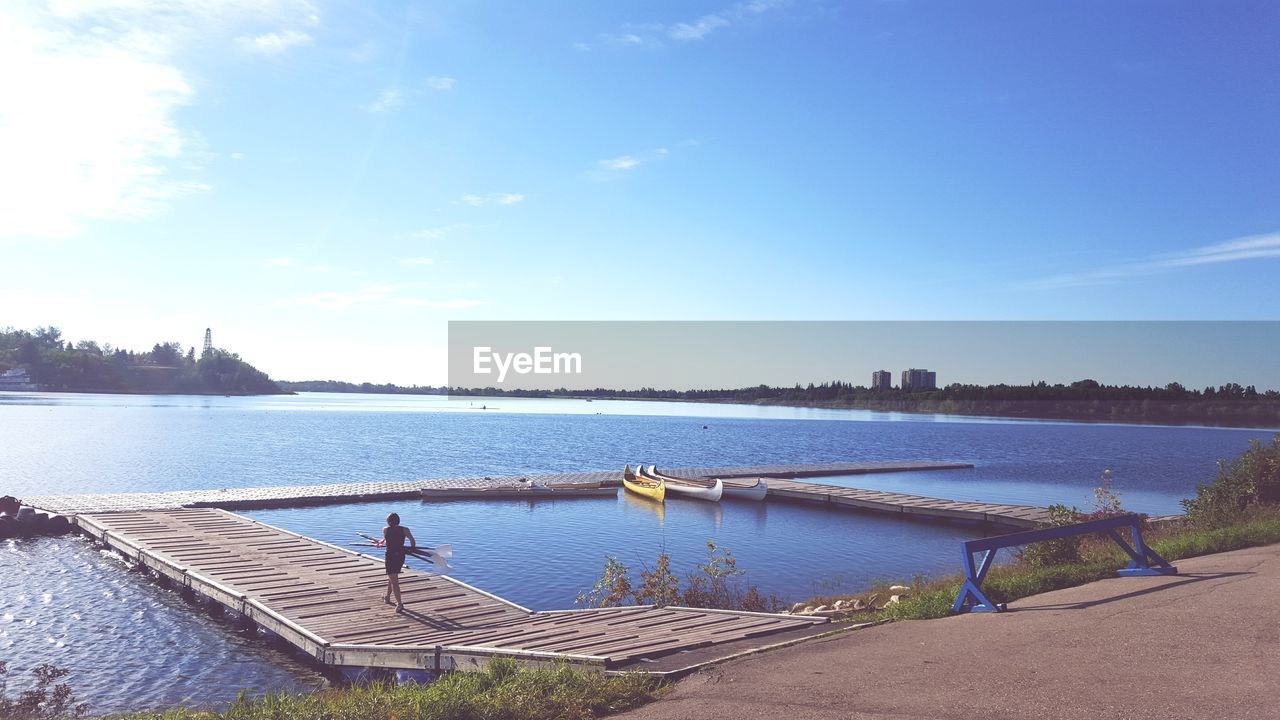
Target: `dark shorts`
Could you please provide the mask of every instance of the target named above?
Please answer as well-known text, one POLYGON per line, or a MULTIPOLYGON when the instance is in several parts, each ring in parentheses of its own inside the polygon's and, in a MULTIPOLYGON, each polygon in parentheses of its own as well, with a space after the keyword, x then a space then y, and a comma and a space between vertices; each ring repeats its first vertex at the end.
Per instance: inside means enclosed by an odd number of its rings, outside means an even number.
POLYGON ((406 555, 402 552, 387 551, 384 561, 384 566, 386 574, 391 575, 399 574, 403 568, 406 555))

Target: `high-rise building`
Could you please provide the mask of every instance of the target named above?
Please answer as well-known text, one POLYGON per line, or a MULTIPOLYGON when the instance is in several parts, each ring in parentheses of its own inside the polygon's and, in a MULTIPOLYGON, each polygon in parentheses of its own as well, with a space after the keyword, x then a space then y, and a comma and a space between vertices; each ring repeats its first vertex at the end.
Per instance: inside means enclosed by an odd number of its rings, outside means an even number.
POLYGON ((920 369, 912 368, 901 372, 901 387, 905 390, 933 390, 937 388, 936 381, 936 372, 932 372, 925 369, 920 369))
POLYGON ((873 371, 871 389, 876 390, 887 390, 892 388, 891 373, 886 370, 873 371))

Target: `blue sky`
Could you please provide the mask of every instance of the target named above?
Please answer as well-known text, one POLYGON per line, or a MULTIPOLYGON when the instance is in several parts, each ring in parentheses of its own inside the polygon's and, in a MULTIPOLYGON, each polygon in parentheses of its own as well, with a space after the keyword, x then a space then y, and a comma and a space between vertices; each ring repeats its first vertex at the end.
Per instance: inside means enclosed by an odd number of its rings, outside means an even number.
POLYGON ((163 339, 198 345, 204 329, 275 377, 439 383, 445 380, 445 323, 451 319, 611 320, 716 319, 1277 319, 1280 293, 1280 6, 1270 2, 709 2, 577 3, 66 0, 19 2, 0 7, 0 110, 0 326, 58 325, 70 336, 141 348, 163 339))

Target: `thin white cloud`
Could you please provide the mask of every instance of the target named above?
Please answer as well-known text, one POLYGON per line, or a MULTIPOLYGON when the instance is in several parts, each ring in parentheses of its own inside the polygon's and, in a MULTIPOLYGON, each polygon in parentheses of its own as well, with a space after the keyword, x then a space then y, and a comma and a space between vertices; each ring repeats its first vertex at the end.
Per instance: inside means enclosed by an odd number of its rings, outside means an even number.
POLYGON ((789 4, 789 0, 749 0, 690 20, 667 23, 654 23, 624 26, 619 32, 598 34, 592 42, 574 42, 573 47, 582 51, 588 51, 600 47, 634 47, 660 45, 664 39, 682 42, 701 41, 714 32, 751 17, 760 15, 789 4))
POLYGON ((453 89, 457 83, 456 79, 450 77, 432 76, 425 79, 425 85, 432 90, 443 91, 447 91, 453 89))
POLYGON ((520 193, 492 193, 487 195, 464 194, 460 198, 450 201, 451 204, 475 207, 484 207, 492 204, 503 205, 513 205, 524 201, 527 197, 520 193))
POLYGON ((297 258, 289 256, 284 256, 280 257, 272 258, 266 260, 265 263, 268 267, 295 267, 299 264, 299 260, 297 258))
POLYGON ((415 257, 411 258, 404 258, 400 260, 400 265, 413 266, 427 266, 434 265, 435 263, 434 259, 429 257, 415 257))
POLYGON ((626 154, 597 162, 599 168, 608 171, 630 171, 643 164, 663 159, 669 156, 669 150, 665 147, 637 154, 626 154))
POLYGON ((243 37, 237 38, 237 43, 244 49, 250 52, 263 55, 278 55, 292 48, 311 45, 314 41, 313 37, 305 32, 293 30, 283 30, 250 37, 243 37))
POLYGON ((449 225, 436 227, 426 228, 409 233, 409 237, 417 239, 422 239, 437 240, 461 230, 465 230, 473 226, 469 223, 454 223, 449 225))
POLYGON ((642 161, 630 155, 624 155, 612 159, 601 161, 601 165, 607 169, 618 170, 630 170, 640 165, 642 161))
POLYGON ((397 88, 389 88, 382 91, 372 104, 361 106, 361 109, 371 113, 384 113, 402 105, 404 101, 403 93, 397 88))
POLYGON ((1280 257, 1280 232, 1246 237, 1202 247, 1167 257, 1159 261, 1162 266, 1170 268, 1186 267, 1256 259, 1280 257))
POLYGON ((466 298, 434 299, 402 294, 404 290, 410 286, 387 284, 367 286, 353 291, 328 291, 290 298, 280 301, 283 305, 306 306, 329 310, 338 310, 356 307, 378 306, 399 307, 417 307, 435 309, 465 309, 485 305, 487 301, 466 298))
POLYGON ((676 24, 668 30, 668 36, 677 40, 701 40, 710 33, 720 28, 726 27, 730 24, 728 20, 716 14, 708 14, 690 23, 681 22, 676 24))
POLYGON ((365 41, 347 51, 346 56, 351 62, 359 64, 367 63, 377 57, 379 50, 377 45, 370 41, 365 41))
POLYGON ((235 0, 181 3, 139 0, 60 0, 48 3, 0 2, 0 101, 0 238, 66 237, 78 233, 86 223, 99 220, 142 219, 164 211, 175 199, 210 189, 199 177, 201 164, 189 161, 201 153, 196 132, 178 122, 179 109, 197 102, 195 87, 176 59, 224 49, 248 24, 284 27, 315 14, 315 8, 303 0, 235 0))
POLYGON ((229 159, 236 161, 244 160, 246 157, 245 153, 239 152, 234 152, 229 155, 229 159))
POLYGON ((1244 237, 1169 254, 1157 255, 1145 260, 1119 264, 1088 271, 1051 276, 1031 282, 1029 286, 1039 289, 1054 289, 1111 284, 1136 277, 1171 272, 1199 266, 1274 258, 1280 258, 1280 232, 1244 237))

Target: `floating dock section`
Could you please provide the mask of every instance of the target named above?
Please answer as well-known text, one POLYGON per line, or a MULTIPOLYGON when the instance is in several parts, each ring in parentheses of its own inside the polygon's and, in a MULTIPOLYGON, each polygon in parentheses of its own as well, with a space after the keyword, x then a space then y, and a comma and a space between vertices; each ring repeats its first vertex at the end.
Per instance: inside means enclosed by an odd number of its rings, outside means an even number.
MULTIPOLYGON (((279 507, 419 498, 426 489, 467 496, 481 490, 523 487, 531 483, 583 488, 620 485, 621 471, 462 478, 400 482, 142 493, 28 497, 29 505, 70 516, 84 532, 162 577, 263 627, 323 665, 347 669, 376 668, 437 673, 480 668, 494 657, 510 657, 527 666, 566 662, 604 672, 639 670, 656 674, 678 674, 707 663, 856 627, 812 617, 669 607, 636 607, 535 612, 448 577, 407 568, 401 579, 406 612, 398 613, 382 600, 386 580, 381 559, 305 537, 234 514, 229 509, 279 507)), ((969 469, 967 464, 926 462, 861 463, 663 469, 682 477, 763 477, 770 483, 766 501, 820 503, 835 508, 895 513, 904 517, 953 520, 1019 528, 1035 527, 1049 518, 1045 508, 940 499, 812 482, 812 478, 890 472, 969 469)))
POLYGON ((382 561, 217 509, 182 509, 77 515, 76 523, 88 534, 174 584, 237 613, 272 632, 324 665, 350 669, 377 668, 433 673, 481 668, 493 657, 509 657, 524 665, 568 663, 606 673, 638 669, 660 673, 682 672, 702 663, 845 629, 822 618, 670 607, 640 607, 534 612, 448 577, 406 568, 400 579, 406 611, 398 613, 382 600, 386 582, 382 561))
MULTIPOLYGON (((459 490, 517 486, 523 483, 547 485, 580 485, 586 487, 594 484, 621 487, 621 467, 610 471, 448 478, 393 482, 348 483, 228 489, 205 489, 144 493, 123 493, 52 495, 25 498, 27 504, 60 514, 136 510, 151 510, 205 507, 228 509, 258 509, 419 498, 423 490, 459 490)), ((734 477, 803 478, 893 472, 972 469, 972 464, 933 462, 843 462, 837 463, 662 469, 669 474, 686 477, 734 477)))

